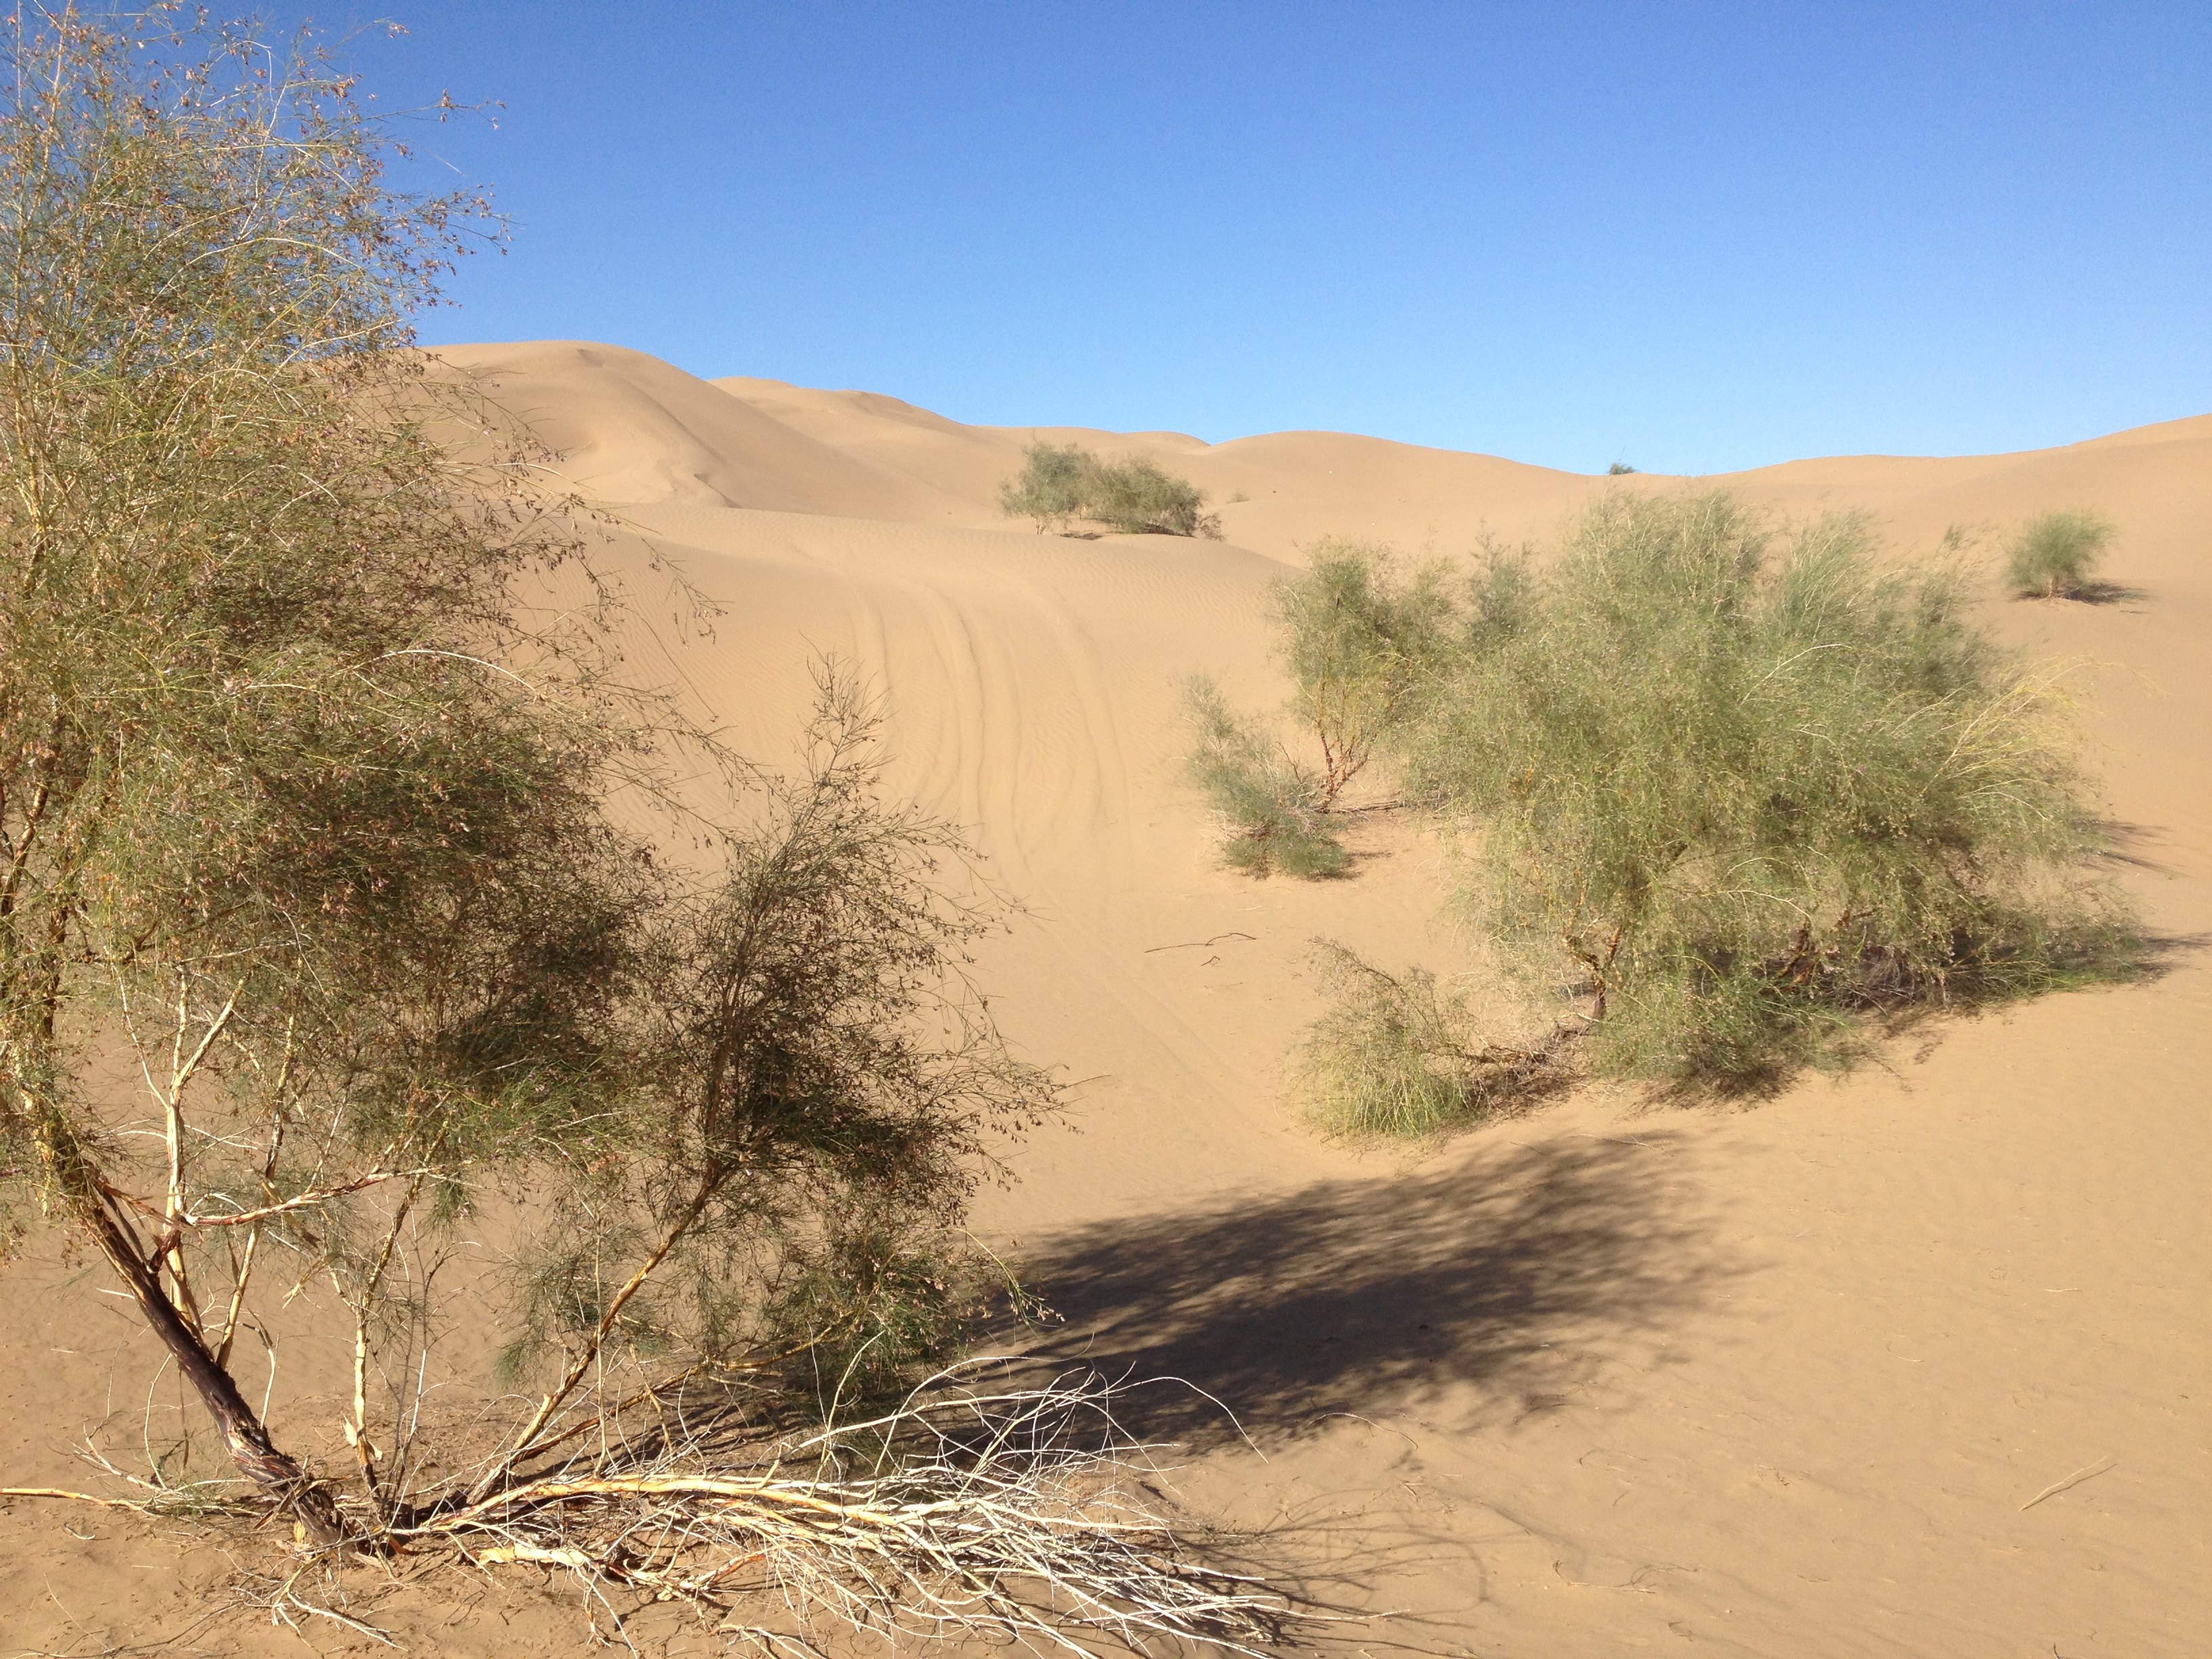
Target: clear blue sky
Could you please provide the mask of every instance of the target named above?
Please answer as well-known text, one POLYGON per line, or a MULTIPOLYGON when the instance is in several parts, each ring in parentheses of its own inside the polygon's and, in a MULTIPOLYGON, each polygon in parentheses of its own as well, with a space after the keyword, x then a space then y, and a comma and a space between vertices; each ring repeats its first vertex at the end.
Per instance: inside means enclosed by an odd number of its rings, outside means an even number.
POLYGON ((394 16, 411 34, 351 52, 385 106, 435 97, 503 101, 496 118, 429 131, 427 144, 495 195, 515 227, 511 253, 469 262, 427 339, 597 338, 646 349, 689 369, 888 392, 968 422, 1184 429, 1210 440, 1297 427, 1351 430, 1591 471, 1620 458, 1650 471, 1711 472, 1822 453, 1954 453, 2036 447, 2212 409, 2212 3, 678 3, 338 0, 325 22, 394 16))

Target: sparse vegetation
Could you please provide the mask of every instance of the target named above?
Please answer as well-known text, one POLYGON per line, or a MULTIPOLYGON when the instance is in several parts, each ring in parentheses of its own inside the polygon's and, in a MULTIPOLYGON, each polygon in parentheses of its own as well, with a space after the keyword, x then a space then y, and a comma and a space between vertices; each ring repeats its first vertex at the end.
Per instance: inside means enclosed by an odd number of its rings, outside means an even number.
POLYGON ((1186 762, 1187 775, 1218 811, 1229 830, 1224 844, 1224 859, 1234 867, 1261 877, 1273 872, 1309 878, 1340 875, 1349 863, 1341 844, 1324 827, 1321 781, 1310 769, 1299 765, 1259 722, 1239 717, 1230 709, 1213 681, 1194 676, 1186 689, 1186 712, 1194 738, 1186 762))
POLYGON ((1850 1048, 1865 1013, 2043 988, 2112 965, 2126 933, 2116 907, 2081 862, 2101 844, 2050 682, 1996 647, 1967 620, 1961 583, 1948 571, 1877 569, 1865 520, 1838 516, 1778 538, 1729 495, 1601 501, 1589 512, 1517 623, 1455 667, 1408 757, 1419 793, 1472 831, 1480 848, 1474 910, 1543 978, 1569 966, 1584 976, 1594 1063, 1613 1073, 1754 1084, 1850 1048))
POLYGON ((1638 472, 1638 469, 1621 460, 1615 460, 1608 465, 1607 475, 1613 477, 1632 475, 1638 472))
MULTIPOLYGON (((1205 736, 1192 770, 1238 830, 1231 857, 1265 866, 1274 834, 1315 833, 1344 787, 1381 753, 1392 756, 1416 800, 1458 828, 1470 859, 1464 909, 1497 938, 1536 998, 1577 980, 1587 1063, 1599 1073, 1750 1087, 1859 1051, 1885 1021, 1941 1004, 2021 994, 2128 971, 2136 947, 2126 912, 2089 863, 2103 844, 2052 678, 1999 648, 1968 619, 1957 531, 1944 538, 1948 562, 1921 568, 1880 568, 1864 518, 1836 515, 1784 536, 1722 493, 1600 501, 1585 514, 1547 576, 1537 577, 1528 551, 1486 543, 1477 571, 1457 594, 1433 567, 1399 578, 1384 548, 1324 543, 1308 573, 1277 585, 1273 620, 1322 764, 1303 769, 1198 681, 1193 714, 1205 736)), ((1332 1127, 1427 1129, 1559 1072, 1504 1066, 1470 1082, 1465 1059, 1522 1052, 1475 1039, 1458 1005, 1422 974, 1396 980, 1332 947, 1322 959, 1334 1004, 1305 1052, 1304 1091, 1332 1127)))
POLYGON ((1031 517, 1041 531, 1064 526, 1073 519, 1083 519, 1124 533, 1217 537, 1222 533, 1218 516, 1204 513, 1205 495, 1194 484, 1170 474, 1149 459, 1137 457, 1110 463, 1079 447, 1036 443, 1028 447, 1023 471, 1000 488, 1000 505, 1007 515, 1031 517))
POLYGON ((1304 1042, 1295 1066, 1296 1087, 1314 1120, 1333 1133, 1355 1137, 1425 1135, 1463 1125, 1489 1112, 1526 1103, 1565 1080, 1559 1035, 1532 1047, 1518 1047, 1484 1038, 1465 998, 1418 966, 1392 976, 1334 940, 1315 939, 1310 957, 1328 1006, 1304 1042))
POLYGON ((2115 528, 2108 518, 2087 509, 2049 510, 2027 521, 2006 545, 2006 581, 2011 591, 2022 597, 2078 598, 2091 592, 2094 575, 2112 538, 2115 528))
POLYGON ((1219 537, 1219 520, 1203 512, 1205 495, 1194 484, 1170 474, 1148 459, 1136 458, 1116 463, 1103 463, 1095 468, 1084 514, 1122 532, 1219 537))
POLYGON ((1000 488, 1001 509, 1008 515, 1032 518, 1040 533, 1061 527, 1084 510, 1095 459, 1076 446, 1057 446, 1040 441, 1026 447, 1024 470, 1000 488))
POLYGON ((1401 580, 1388 548, 1333 538, 1315 546, 1306 571, 1274 583, 1270 607, 1279 650, 1293 678, 1293 713, 1315 735, 1322 757, 1317 805, 1326 811, 1412 714, 1419 690, 1437 673, 1450 649, 1454 606, 1441 564, 1425 564, 1401 580))
POLYGON ((1278 646, 1294 681, 1291 715, 1313 738, 1321 763, 1315 768, 1297 758, 1261 720, 1231 711, 1212 681, 1199 676, 1188 687, 1186 711, 1195 739, 1187 762, 1187 775, 1206 794, 1229 829, 1224 853, 1234 868, 1313 878, 1341 874, 1349 860, 1327 823, 1343 792, 1413 715, 1415 702, 1444 660, 1463 647, 1457 611, 1440 563, 1401 577, 1388 548, 1331 538, 1316 546, 1308 570, 1274 583, 1270 602, 1278 646))

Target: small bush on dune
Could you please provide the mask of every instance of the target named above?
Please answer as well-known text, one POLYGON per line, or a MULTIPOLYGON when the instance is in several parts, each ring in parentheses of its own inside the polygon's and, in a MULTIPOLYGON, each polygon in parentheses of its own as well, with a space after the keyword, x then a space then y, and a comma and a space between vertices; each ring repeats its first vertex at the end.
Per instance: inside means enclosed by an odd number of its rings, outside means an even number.
POLYGON ((1279 648, 1295 682, 1293 712, 1316 735, 1322 757, 1318 805, 1328 809, 1411 713, 1418 689, 1434 676, 1450 649, 1454 606, 1441 564, 1425 565, 1401 581, 1396 574, 1390 549, 1332 538, 1316 546, 1307 571, 1274 583, 1270 605, 1279 648))
POLYGON ((1463 997, 1446 988, 1430 971, 1416 967, 1393 977, 1335 941, 1316 939, 1311 957, 1329 1006, 1306 1038, 1295 1066, 1295 1085, 1316 1121, 1334 1133, 1353 1137, 1435 1133, 1546 1091, 1562 1079, 1558 1041, 1527 1049, 1484 1040, 1463 997))
POLYGON ((1188 769, 1231 827, 1224 854, 1237 868, 1310 876, 1338 875, 1346 866, 1341 848, 1320 825, 1346 787, 1386 748, 1422 718, 1425 703, 1452 662, 1486 650, 1523 627, 1533 599, 1526 556, 1490 548, 1486 565, 1468 585, 1465 602, 1451 592, 1442 562, 1429 563, 1402 577, 1389 547, 1331 538, 1316 545, 1308 570, 1273 584, 1270 607, 1278 650, 1294 679, 1291 714, 1313 733, 1322 758, 1317 772, 1296 762, 1260 725, 1230 712, 1211 681, 1201 677, 1190 684, 1189 714, 1199 738, 1188 769))
POLYGON ((1534 972, 1556 976, 1562 956, 1586 978, 1593 1062, 1604 1072, 1752 1084, 1850 1048, 1869 1011, 2038 989, 2108 970, 2124 951, 2125 920, 2081 863, 2100 844, 2052 689, 1967 622, 1961 582, 1948 570, 1878 570, 1863 518, 1830 517, 1786 539, 1774 536, 1737 500, 1722 494, 1600 503, 1580 521, 1551 578, 1524 598, 1520 622, 1455 667, 1408 758, 1422 797, 1477 831, 1474 905, 1534 972))
POLYGON ((1135 459, 1097 467, 1085 507, 1085 515, 1124 532, 1218 537, 1220 531, 1218 517, 1203 514, 1204 494, 1188 481, 1171 476, 1148 459, 1135 459))
POLYGON ((1000 487, 1000 506, 1006 515, 1032 518, 1040 532, 1062 526, 1084 509, 1088 468, 1095 463, 1078 447, 1037 442, 1026 447, 1024 471, 1000 487))
POLYGON ((1185 765, 1190 779, 1205 794, 1228 826, 1224 857, 1232 866, 1261 877, 1273 872, 1310 878, 1340 875, 1349 862, 1340 844, 1322 825, 1321 786, 1312 773, 1297 764, 1256 722, 1239 717, 1228 707, 1211 678, 1194 676, 1186 690, 1186 712, 1194 736, 1185 765))
POLYGON ((1001 487, 1000 501, 1006 514, 1033 518, 1041 532, 1080 518, 1124 533, 1220 537, 1219 517, 1204 513, 1205 495, 1195 486, 1140 457, 1109 463, 1079 447, 1039 442, 1026 448, 1024 471, 1001 487))
POLYGON ((2114 526, 2107 518, 2083 508, 2046 511, 2028 521, 2007 545, 2006 581, 2010 589, 2021 597, 2081 597, 2090 590, 2094 573, 2112 537, 2114 526))

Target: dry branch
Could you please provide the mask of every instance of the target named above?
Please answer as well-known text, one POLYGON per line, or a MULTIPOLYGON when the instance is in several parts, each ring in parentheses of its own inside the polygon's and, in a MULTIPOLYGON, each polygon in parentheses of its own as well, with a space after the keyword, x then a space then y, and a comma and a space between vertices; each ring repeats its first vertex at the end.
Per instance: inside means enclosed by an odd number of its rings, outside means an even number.
POLYGON ((1043 1389, 977 1392, 949 1372, 883 1417, 833 1427, 800 1442, 759 1446, 738 1462, 718 1452, 711 1413, 695 1435, 671 1440, 654 1435, 448 1509, 434 1504, 393 1528, 392 1543, 407 1552, 446 1547, 475 1566, 518 1563, 563 1567, 603 1596, 610 1587, 719 1607, 737 1592, 769 1591, 808 1623, 818 1616, 890 1636, 1009 1635, 1094 1659, 1100 1645, 1138 1648, 1161 1638, 1254 1656, 1328 1613, 1300 1605, 1260 1578, 1211 1564, 1206 1535, 1177 1522, 1146 1480, 1158 1449, 1129 1437, 1115 1419, 1116 1385, 1093 1376, 1062 1379, 1043 1389))
MULTIPOLYGON (((618 1601, 691 1603, 733 1640, 813 1650, 821 1623, 893 1638, 1009 1638, 1086 1659, 1164 1641, 1257 1658, 1342 1617, 1224 1563, 1224 1536, 1180 1516, 1161 1492, 1161 1451, 1124 1431, 1115 1413, 1128 1387, 1089 1373, 1061 1377, 1043 1387, 983 1388, 983 1361, 944 1372, 889 1411, 799 1436, 769 1437, 736 1416, 727 1395, 678 1405, 632 1428, 609 1410, 588 1420, 596 1444, 552 1468, 515 1476, 481 1499, 470 1496, 473 1468, 401 1502, 342 1504, 355 1536, 350 1552, 319 1556, 327 1577, 351 1556, 371 1555, 413 1580, 517 1565, 574 1574, 592 1604, 622 1622, 618 1601), (796 1639, 751 1625, 748 1597, 778 1601, 799 1624, 796 1639)), ((261 1529, 277 1506, 240 1481, 220 1493, 139 1483, 151 1496, 130 1499, 49 1488, 7 1489, 6 1498, 71 1499, 155 1516, 185 1511, 261 1529)), ((302 1561, 264 1581, 252 1601, 273 1613, 334 1617, 374 1636, 374 1627, 300 1596, 302 1561)))

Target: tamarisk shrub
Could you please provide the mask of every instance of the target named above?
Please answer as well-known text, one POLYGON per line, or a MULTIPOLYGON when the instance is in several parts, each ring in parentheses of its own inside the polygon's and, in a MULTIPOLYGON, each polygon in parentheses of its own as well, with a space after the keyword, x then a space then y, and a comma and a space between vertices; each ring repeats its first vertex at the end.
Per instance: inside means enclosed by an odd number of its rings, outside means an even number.
POLYGON ((1758 1085, 1805 1061, 1848 1053, 1869 1014, 2029 992, 2124 970, 2132 951, 2127 914, 2089 861, 2105 844, 2052 677, 1996 646, 1968 617, 1965 585, 1952 568, 1879 566, 1868 521, 1847 514, 1778 533, 1727 492, 1601 500, 1584 514, 1540 580, 1519 574, 1491 605, 1503 617, 1440 683, 1403 751, 1413 792, 1468 833, 1468 908, 1543 984, 1577 975, 1589 999, 1589 1057, 1600 1071, 1758 1085))

